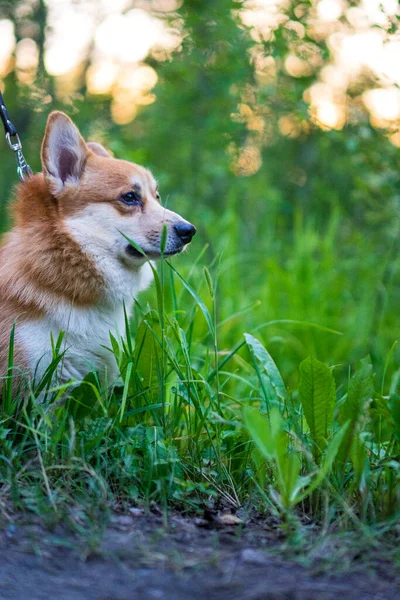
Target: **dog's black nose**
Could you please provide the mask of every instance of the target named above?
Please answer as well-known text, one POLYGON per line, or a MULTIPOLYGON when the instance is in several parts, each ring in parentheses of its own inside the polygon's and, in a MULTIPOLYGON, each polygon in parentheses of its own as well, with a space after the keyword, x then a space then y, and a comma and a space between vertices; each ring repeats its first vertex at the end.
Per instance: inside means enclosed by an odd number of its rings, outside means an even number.
POLYGON ((186 244, 190 242, 195 234, 196 230, 195 226, 187 222, 181 222, 173 226, 176 233, 182 242, 186 244))

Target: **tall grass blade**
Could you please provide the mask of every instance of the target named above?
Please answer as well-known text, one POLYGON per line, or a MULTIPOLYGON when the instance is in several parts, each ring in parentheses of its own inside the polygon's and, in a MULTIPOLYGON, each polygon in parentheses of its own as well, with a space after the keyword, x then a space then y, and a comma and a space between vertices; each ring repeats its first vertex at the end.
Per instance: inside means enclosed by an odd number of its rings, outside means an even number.
POLYGON ((200 297, 192 287, 168 261, 167 263, 172 270, 181 282, 185 288, 193 298, 203 314, 209 329, 210 333, 214 336, 214 327, 213 320, 209 311, 204 303, 200 297))

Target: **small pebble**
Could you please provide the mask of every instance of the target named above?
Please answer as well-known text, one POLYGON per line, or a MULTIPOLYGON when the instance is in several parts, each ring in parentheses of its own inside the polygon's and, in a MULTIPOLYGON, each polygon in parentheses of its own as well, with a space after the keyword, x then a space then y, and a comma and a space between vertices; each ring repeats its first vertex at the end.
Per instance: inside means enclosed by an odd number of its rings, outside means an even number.
POLYGON ((259 564, 264 564, 269 561, 266 554, 258 550, 248 548, 241 551, 241 560, 246 563, 259 564))
POLYGON ((145 514, 143 509, 135 507, 133 507, 129 509, 129 513, 134 517, 137 517, 142 516, 145 514))
POLYGON ((6 538, 9 539, 13 539, 15 534, 16 529, 15 525, 11 524, 9 525, 8 525, 4 532, 6 538))
POLYGON ((164 592, 161 590, 158 589, 148 590, 148 595, 152 598, 161 598, 164 596, 164 592))

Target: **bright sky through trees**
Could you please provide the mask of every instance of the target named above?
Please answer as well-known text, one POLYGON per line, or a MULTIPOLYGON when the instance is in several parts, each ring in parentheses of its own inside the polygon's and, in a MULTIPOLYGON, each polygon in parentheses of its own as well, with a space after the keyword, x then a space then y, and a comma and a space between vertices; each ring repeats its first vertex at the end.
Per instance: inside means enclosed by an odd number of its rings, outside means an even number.
MULTIPOLYGON (((274 30, 282 21, 295 40, 292 51, 286 56, 284 65, 288 74, 295 78, 318 73, 318 80, 305 92, 305 100, 309 103, 311 119, 324 129, 342 129, 347 119, 347 93, 350 86, 367 72, 374 82, 369 89, 360 93, 360 104, 369 112, 372 125, 381 128, 394 125, 400 118, 400 35, 393 31, 400 12, 397 0, 362 0, 356 7, 343 0, 321 0, 316 3, 307 27, 315 40, 326 40, 331 54, 330 64, 325 64, 323 58, 305 38, 305 27, 298 22, 290 20, 286 13, 289 4, 284 0, 245 0, 239 12, 239 22, 248 28, 257 50, 263 42, 274 40, 274 30)), ((113 97, 112 116, 117 123, 126 123, 133 119, 139 106, 155 102, 156 96, 151 92, 157 81, 156 70, 142 62, 151 55, 158 60, 163 60, 178 52, 182 38, 186 34, 185 25, 173 12, 181 4, 180 0, 155 0, 151 3, 131 2, 127 0, 47 0, 49 25, 46 36, 45 66, 48 73, 59 79, 58 93, 68 95, 74 88, 74 80, 84 64, 91 64, 85 73, 88 90, 90 94, 109 94, 113 97)), ((4 19, 0 21, 0 77, 6 75, 15 64, 21 83, 30 84, 34 81, 38 62, 36 43, 28 37, 16 43, 14 27, 10 20, 4 19)), ((270 59, 269 74, 273 77, 275 59, 270 59)), ((399 133, 393 132, 392 141, 400 145, 399 133)), ((28 11, 32 0, 27 0, 21 9, 28 11)), ((295 10, 302 12, 300 3, 295 10)), ((293 125, 282 123, 283 128, 293 125)))

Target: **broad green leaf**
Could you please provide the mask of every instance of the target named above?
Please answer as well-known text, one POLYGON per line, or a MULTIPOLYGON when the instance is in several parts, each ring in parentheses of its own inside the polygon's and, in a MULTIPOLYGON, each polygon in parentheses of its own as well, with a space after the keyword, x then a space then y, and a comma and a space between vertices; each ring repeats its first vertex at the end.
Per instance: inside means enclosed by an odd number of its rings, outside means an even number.
POLYGON ((303 500, 315 490, 316 490, 329 473, 329 472, 338 453, 341 444, 348 429, 349 423, 345 423, 335 434, 329 444, 325 453, 323 460, 315 477, 308 488, 296 498, 295 502, 297 503, 303 500))
POLYGON ((362 423, 368 419, 368 406, 374 394, 372 367, 369 356, 359 362, 355 373, 350 381, 347 396, 340 409, 338 419, 341 424, 349 421, 349 426, 338 453, 338 458, 340 463, 345 464, 350 455, 352 443, 360 428, 362 423))
POLYGON ((265 488, 266 480, 266 469, 267 463, 264 456, 257 447, 253 447, 255 448, 251 454, 252 462, 254 463, 256 472, 255 475, 258 482, 262 488, 265 488))
POLYGON ((309 477, 300 477, 301 457, 297 451, 289 447, 289 438, 287 433, 283 428, 284 423, 278 408, 273 408, 268 419, 255 408, 246 406, 243 412, 246 427, 259 452, 270 462, 274 472, 274 477, 279 495, 274 494, 275 500, 283 512, 291 509, 295 503, 298 492, 308 483, 309 477))
POLYGON ((296 496, 298 489, 302 487, 305 478, 300 478, 300 469, 301 465, 300 456, 297 451, 289 449, 289 440, 287 432, 283 428, 283 420, 280 414, 279 409, 275 408, 271 411, 269 418, 264 417, 256 408, 246 406, 244 409, 244 416, 245 424, 249 433, 257 448, 265 458, 271 462, 277 487, 279 492, 279 496, 275 496, 275 500, 280 506, 282 510, 286 511, 293 507, 293 501, 296 496))
MULTIPOLYGON (((300 454, 294 450, 278 455, 278 460, 281 483, 281 497, 283 506, 287 511, 295 504, 296 496, 298 491, 304 484, 306 480, 302 477, 300 477, 301 459, 300 454)), ((287 432, 282 432, 286 436, 287 438, 287 432)))
POLYGON ((258 376, 266 398, 266 401, 272 400, 271 395, 265 387, 262 375, 266 376, 267 380, 275 395, 283 401, 285 401, 287 397, 287 391, 279 371, 275 363, 270 355, 259 340, 258 340, 250 334, 245 333, 244 336, 258 376))
POLYGON ((313 357, 309 357, 300 364, 300 372, 299 399, 302 405, 307 423, 314 443, 313 450, 314 455, 317 462, 319 461, 321 451, 325 449, 331 425, 332 425, 336 394, 334 378, 330 369, 323 363, 313 357))
POLYGON ((262 415, 258 409, 249 406, 245 406, 243 412, 245 425, 252 439, 264 457, 270 460, 276 457, 276 453, 277 449, 276 444, 276 436, 278 424, 276 421, 272 423, 262 415))

